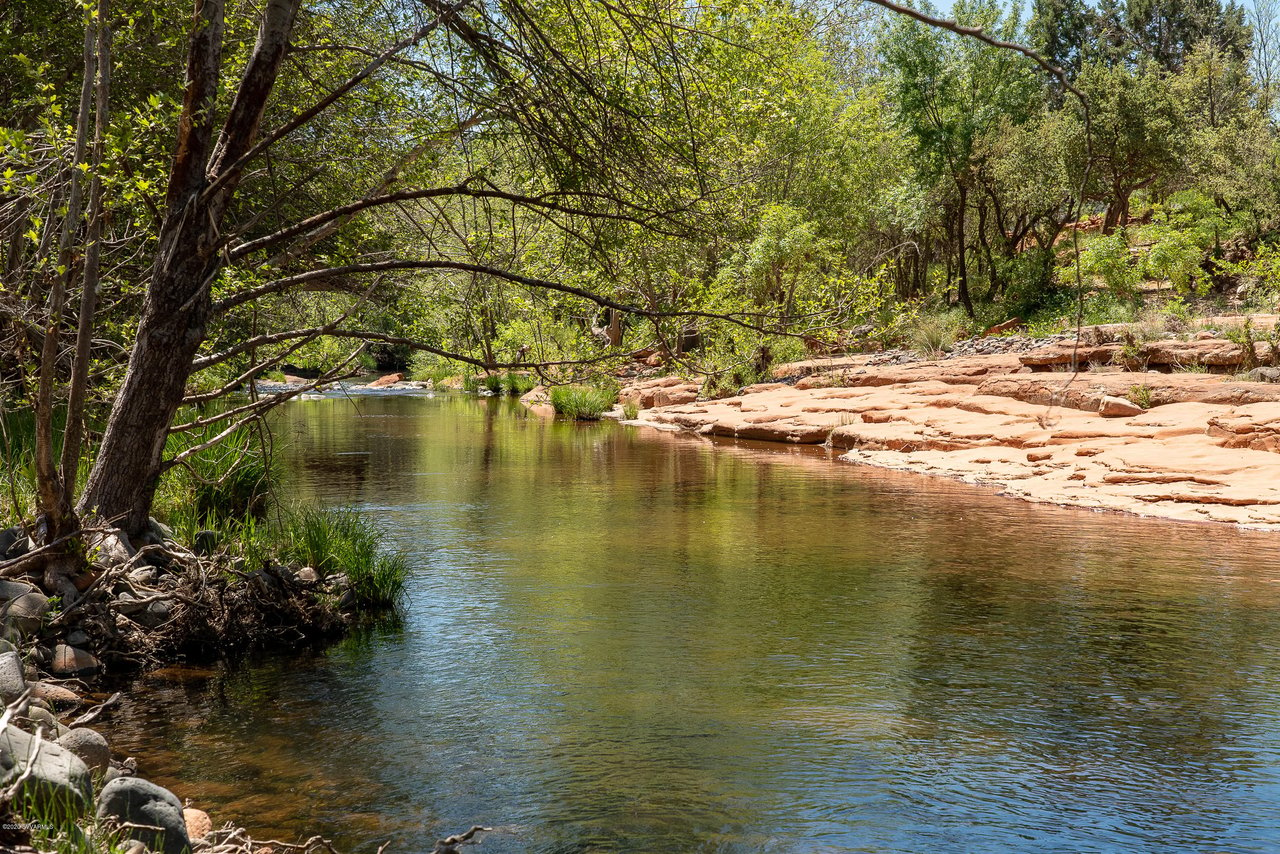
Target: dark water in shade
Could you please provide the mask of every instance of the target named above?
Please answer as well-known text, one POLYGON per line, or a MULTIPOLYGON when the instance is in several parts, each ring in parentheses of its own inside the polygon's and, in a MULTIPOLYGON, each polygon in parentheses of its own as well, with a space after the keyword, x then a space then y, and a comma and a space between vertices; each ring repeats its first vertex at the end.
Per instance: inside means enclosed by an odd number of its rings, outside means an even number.
POLYGON ((284 656, 240 670, 151 677, 112 728, 116 749, 138 756, 142 772, 261 837, 330 834, 347 850, 429 851, 433 838, 480 823, 498 826, 476 852, 1280 852, 1280 537, 1028 505, 964 485, 831 463, 820 450, 708 443, 621 428, 544 422, 498 401, 445 397, 296 401, 280 416, 291 495, 366 508, 382 518, 415 564, 404 626, 354 638, 319 655, 284 656))

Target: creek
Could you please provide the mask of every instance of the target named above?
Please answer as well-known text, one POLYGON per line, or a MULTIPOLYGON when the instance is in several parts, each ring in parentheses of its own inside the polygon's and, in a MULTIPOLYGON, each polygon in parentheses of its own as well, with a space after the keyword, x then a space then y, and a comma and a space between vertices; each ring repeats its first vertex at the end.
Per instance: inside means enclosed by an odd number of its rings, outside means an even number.
POLYGON ((276 417, 287 500, 356 506, 376 516, 413 564, 403 622, 364 631, 322 652, 284 654, 229 669, 176 668, 140 678, 109 730, 117 752, 138 757, 140 773, 262 838, 332 837, 340 851, 428 852, 435 838, 479 824, 496 826, 476 852, 1205 852, 1280 850, 1280 537, 1229 529, 1036 506, 961 484, 840 464, 821 449, 704 440, 621 427, 541 421, 510 402, 443 393, 292 401, 276 417))

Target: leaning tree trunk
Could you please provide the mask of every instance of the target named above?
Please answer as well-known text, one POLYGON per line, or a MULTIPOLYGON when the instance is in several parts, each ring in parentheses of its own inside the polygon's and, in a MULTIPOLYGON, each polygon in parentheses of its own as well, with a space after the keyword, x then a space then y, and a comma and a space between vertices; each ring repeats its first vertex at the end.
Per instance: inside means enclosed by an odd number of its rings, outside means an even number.
POLYGON ((116 398, 78 509, 135 533, 146 526, 159 477, 164 467, 164 452, 170 426, 184 396, 193 361, 204 339, 211 308, 210 288, 222 262, 218 252, 222 221, 251 153, 264 110, 276 80, 301 0, 267 0, 255 47, 215 145, 213 131, 221 64, 223 9, 222 0, 196 0, 196 18, 188 54, 187 85, 156 259, 124 383, 116 398))

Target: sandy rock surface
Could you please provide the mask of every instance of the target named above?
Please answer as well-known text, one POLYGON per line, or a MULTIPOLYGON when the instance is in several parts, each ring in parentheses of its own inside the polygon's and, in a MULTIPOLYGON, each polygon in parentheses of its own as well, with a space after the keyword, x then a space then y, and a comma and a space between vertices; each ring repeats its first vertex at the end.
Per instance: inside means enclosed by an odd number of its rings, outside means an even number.
POLYGON ((666 430, 686 430, 708 435, 804 444, 826 444, 842 450, 847 461, 1000 486, 1006 494, 1035 501, 1128 512, 1171 519, 1226 522, 1265 529, 1280 529, 1280 385, 1237 381, 1222 375, 1136 372, 1028 374, 1015 353, 878 367, 850 365, 810 375, 795 385, 763 384, 726 399, 644 408, 635 423, 666 430))

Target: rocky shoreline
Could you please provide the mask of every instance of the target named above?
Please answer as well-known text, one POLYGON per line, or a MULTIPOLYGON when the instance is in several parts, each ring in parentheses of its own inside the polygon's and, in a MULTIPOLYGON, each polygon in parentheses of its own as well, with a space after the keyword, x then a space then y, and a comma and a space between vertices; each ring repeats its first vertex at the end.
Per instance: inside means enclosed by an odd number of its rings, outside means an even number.
MULTIPOLYGON (((107 850, 102 834, 119 834, 125 852, 248 854, 262 850, 245 830, 228 824, 216 828, 210 815, 144 778, 134 759, 114 755, 109 740, 111 712, 121 696, 105 692, 103 679, 178 661, 214 661, 242 653, 334 638, 344 633, 355 618, 349 583, 341 573, 322 577, 311 567, 265 565, 253 569, 221 552, 210 531, 198 539, 195 552, 174 540, 171 531, 154 521, 133 543, 122 531, 100 528, 85 532, 87 569, 68 573, 65 559, 44 560, 20 527, 0 531, 0 699, 5 709, 0 724, 0 850, 27 851, 48 850, 50 838, 80 840, 79 850, 107 850)), ((333 850, 318 836, 306 842, 274 846, 300 852, 333 850)))
POLYGON ((735 396, 714 400, 700 399, 698 385, 674 376, 648 380, 623 388, 620 400, 640 409, 631 425, 706 435, 827 446, 843 452, 839 460, 996 486, 1006 495, 1032 501, 1186 521, 1217 522, 1264 530, 1280 530, 1280 392, 1277 348, 1273 345, 1277 316, 1205 319, 1188 331, 1151 335, 1126 324, 1085 328, 1078 342, 1074 334, 1036 341, 1018 337, 977 339, 936 360, 913 354, 865 354, 782 365, 774 369, 775 382, 746 387, 735 396))

